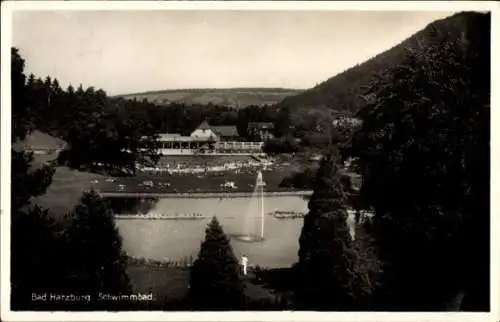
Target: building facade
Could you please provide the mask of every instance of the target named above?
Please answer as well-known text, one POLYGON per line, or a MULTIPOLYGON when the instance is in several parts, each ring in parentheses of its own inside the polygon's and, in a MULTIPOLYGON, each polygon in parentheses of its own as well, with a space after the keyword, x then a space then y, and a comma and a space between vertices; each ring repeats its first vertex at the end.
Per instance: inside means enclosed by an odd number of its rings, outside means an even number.
POLYGON ((248 132, 251 136, 256 137, 260 139, 260 141, 265 141, 270 140, 274 138, 273 131, 274 133, 274 124, 270 122, 250 122, 248 125, 248 132))

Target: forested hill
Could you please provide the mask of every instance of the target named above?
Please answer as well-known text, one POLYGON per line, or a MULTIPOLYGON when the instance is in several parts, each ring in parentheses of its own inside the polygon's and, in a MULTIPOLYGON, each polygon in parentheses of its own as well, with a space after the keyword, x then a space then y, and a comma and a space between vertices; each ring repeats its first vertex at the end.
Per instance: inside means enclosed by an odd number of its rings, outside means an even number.
POLYGON ((480 13, 463 12, 431 23, 423 29, 387 51, 383 52, 363 63, 357 65, 323 82, 311 89, 294 96, 286 97, 277 107, 291 107, 291 112, 298 120, 303 119, 303 115, 313 113, 323 115, 331 110, 354 113, 360 109, 364 103, 363 95, 375 75, 382 77, 386 69, 401 63, 408 49, 417 49, 430 44, 439 43, 446 39, 457 38, 472 25, 480 13))
POLYGON ((178 103, 189 104, 208 104, 219 105, 237 108, 252 105, 258 106, 271 105, 278 103, 288 96, 295 95, 303 90, 276 88, 229 88, 227 89, 189 89, 167 90, 155 91, 139 93, 120 95, 118 96, 127 99, 136 99, 140 101, 145 99, 150 102, 158 104, 178 103))

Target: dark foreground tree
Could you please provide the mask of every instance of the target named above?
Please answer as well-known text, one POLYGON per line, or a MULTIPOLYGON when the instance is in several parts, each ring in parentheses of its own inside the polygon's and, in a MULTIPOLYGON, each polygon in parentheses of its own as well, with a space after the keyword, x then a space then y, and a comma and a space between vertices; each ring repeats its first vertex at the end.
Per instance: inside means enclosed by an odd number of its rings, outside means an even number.
POLYGON ((24 74, 24 61, 19 54, 18 49, 12 48, 11 53, 11 93, 12 99, 11 103, 12 113, 12 130, 11 141, 13 148, 11 152, 11 180, 12 184, 11 189, 11 208, 13 212, 29 205, 31 197, 42 195, 51 183, 55 168, 47 166, 37 169, 32 169, 33 154, 24 151, 21 144, 20 144, 33 129, 35 116, 35 111, 30 107, 26 98, 27 94, 26 85, 26 78, 24 74))
MULTIPOLYGON (((31 198, 44 194, 51 182, 54 172, 54 168, 47 166, 37 169, 32 169, 33 155, 16 148, 11 150, 11 291, 11 306, 12 310, 29 309, 36 307, 38 303, 32 300, 32 293, 39 294, 51 291, 58 284, 59 272, 59 262, 54 254, 58 252, 57 228, 47 215, 46 211, 40 207, 31 205, 31 198)), ((12 107, 12 143, 15 147, 18 142, 23 140, 33 129, 34 112, 27 103, 26 98, 24 67, 24 61, 19 54, 17 49, 12 49, 11 53, 12 107)))
POLYGON ((39 296, 51 292, 57 292, 62 282, 61 275, 62 271, 61 248, 61 242, 57 237, 60 231, 51 219, 47 216, 47 211, 37 206, 22 210, 12 209, 11 234, 11 310, 30 310, 44 307, 46 303, 32 299, 34 294, 39 296))
POLYGON ((296 299, 300 309, 331 310, 356 310, 361 302, 362 291, 366 286, 367 281, 359 276, 357 269, 360 260, 347 223, 346 195, 341 180, 338 163, 339 159, 335 152, 324 157, 318 171, 313 194, 309 203, 309 212, 304 219, 304 224, 300 238, 299 261, 298 269, 300 278, 296 294, 296 299))
POLYGON ((380 309, 419 310, 442 310, 450 299, 465 290, 464 309, 485 310, 489 309, 490 225, 489 194, 490 170, 490 14, 462 13, 453 18, 461 33, 449 34, 435 28, 429 30, 429 36, 439 40, 434 45, 420 46, 409 49, 404 63, 388 70, 386 75, 370 89, 368 105, 358 114, 364 122, 353 142, 354 156, 358 158, 363 178, 361 193, 364 203, 375 210, 374 228, 381 256, 386 264, 383 292, 378 295, 380 309))
POLYGON ((245 301, 244 286, 242 279, 239 265, 236 259, 229 241, 216 217, 214 217, 207 227, 205 240, 202 243, 198 257, 191 268, 190 281, 190 292, 188 298, 189 303, 193 309, 202 310, 236 310, 244 308, 245 301))
POLYGON ((14 143, 18 139, 23 140, 28 133, 33 129, 34 125, 35 113, 28 103, 26 89, 26 75, 24 74, 25 60, 21 57, 17 48, 11 48, 11 90, 12 130, 12 139, 14 143))
MULTIPOLYGON (((67 271, 64 275, 67 279, 67 292, 74 294, 90 294, 95 301, 89 305, 85 304, 86 308, 100 308, 99 304, 108 309, 119 302, 107 301, 99 301, 99 293, 111 295, 129 295, 131 291, 131 286, 126 270, 126 255, 122 250, 122 241, 111 212, 101 198, 93 190, 84 194, 79 204, 70 215, 71 223, 67 230, 65 236, 67 248, 67 271)), ((122 301, 121 304, 131 304, 122 301)))

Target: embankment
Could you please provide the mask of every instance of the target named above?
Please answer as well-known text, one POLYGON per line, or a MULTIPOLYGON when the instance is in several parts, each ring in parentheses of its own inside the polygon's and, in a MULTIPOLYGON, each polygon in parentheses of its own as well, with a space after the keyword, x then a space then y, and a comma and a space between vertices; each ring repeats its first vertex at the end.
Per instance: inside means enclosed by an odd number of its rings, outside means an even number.
MULTIPOLYGON (((195 199, 204 198, 248 198, 253 196, 253 192, 198 192, 178 193, 146 192, 99 192, 100 196, 105 198, 114 197, 112 198, 121 197, 148 198, 191 198, 195 199)), ((264 197, 283 196, 308 196, 312 195, 312 190, 305 190, 303 191, 288 191, 264 192, 264 197)))

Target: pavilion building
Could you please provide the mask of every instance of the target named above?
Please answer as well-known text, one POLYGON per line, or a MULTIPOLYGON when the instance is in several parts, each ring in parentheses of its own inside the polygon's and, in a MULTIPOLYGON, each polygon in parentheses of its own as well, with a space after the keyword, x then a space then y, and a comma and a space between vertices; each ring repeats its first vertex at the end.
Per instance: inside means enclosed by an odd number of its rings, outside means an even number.
POLYGON ((159 135, 160 147, 160 153, 163 155, 178 155, 201 154, 253 154, 262 153, 263 141, 251 142, 242 140, 238 134, 236 127, 232 125, 218 126, 210 126, 207 121, 203 121, 189 136, 183 136, 177 133, 167 133, 159 135))

